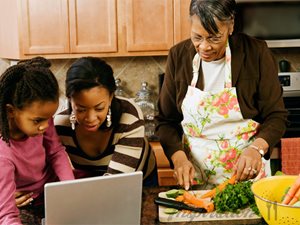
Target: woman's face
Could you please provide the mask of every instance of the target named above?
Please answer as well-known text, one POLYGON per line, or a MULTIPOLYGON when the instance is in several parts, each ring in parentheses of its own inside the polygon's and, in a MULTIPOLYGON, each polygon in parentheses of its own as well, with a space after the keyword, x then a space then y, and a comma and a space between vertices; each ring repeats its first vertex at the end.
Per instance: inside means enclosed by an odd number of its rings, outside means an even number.
POLYGON ((100 87, 95 87, 83 90, 73 95, 70 100, 71 102, 72 109, 75 114, 76 119, 80 127, 85 129, 87 131, 94 132, 98 130, 98 129, 106 119, 109 108, 111 104, 112 96, 106 88, 100 87))
POLYGON ((228 37, 233 31, 233 20, 230 22, 223 22, 216 21, 219 31, 219 33, 215 35, 210 34, 206 31, 202 25, 198 16, 194 14, 191 18, 191 39, 198 53, 203 60, 209 62, 214 61, 220 59, 225 56, 225 51, 228 37))

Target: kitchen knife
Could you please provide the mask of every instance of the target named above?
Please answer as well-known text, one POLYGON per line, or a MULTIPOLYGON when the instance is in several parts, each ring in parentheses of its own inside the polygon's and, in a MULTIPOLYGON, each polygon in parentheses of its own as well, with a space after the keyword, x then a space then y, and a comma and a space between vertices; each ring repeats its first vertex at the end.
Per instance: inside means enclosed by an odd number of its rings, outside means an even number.
POLYGON ((182 202, 176 201, 177 200, 166 199, 168 198, 157 197, 154 201, 156 204, 164 206, 169 208, 173 208, 181 210, 185 209, 186 210, 190 210, 196 212, 202 213, 206 213, 207 211, 203 208, 198 208, 190 206, 182 202))

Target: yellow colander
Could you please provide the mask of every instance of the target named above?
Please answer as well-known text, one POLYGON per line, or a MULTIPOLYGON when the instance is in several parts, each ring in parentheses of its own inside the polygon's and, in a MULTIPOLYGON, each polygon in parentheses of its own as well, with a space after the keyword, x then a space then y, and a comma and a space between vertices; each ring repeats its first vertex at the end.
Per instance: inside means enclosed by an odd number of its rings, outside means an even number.
POLYGON ((257 206, 262 216, 266 222, 270 225, 282 225, 280 224, 289 225, 300 225, 300 207, 284 205, 280 203, 285 193, 287 188, 291 186, 296 180, 297 176, 284 175, 280 176, 275 176, 264 178, 253 183, 251 188, 254 195, 257 206))

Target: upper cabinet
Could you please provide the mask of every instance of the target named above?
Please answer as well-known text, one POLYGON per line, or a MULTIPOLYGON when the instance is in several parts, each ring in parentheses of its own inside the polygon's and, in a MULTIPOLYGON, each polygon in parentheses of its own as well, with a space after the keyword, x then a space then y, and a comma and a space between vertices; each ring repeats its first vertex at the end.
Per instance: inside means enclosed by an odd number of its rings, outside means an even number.
POLYGON ((188 11, 189 1, 184 0, 71 0, 1 0, 0 15, 0 58, 20 59, 29 58, 40 55, 50 58, 77 58, 83 56, 92 55, 101 57, 122 56, 157 55, 167 55, 169 48, 176 43, 184 39, 189 37, 189 28, 188 11))
POLYGON ((188 0, 174 0, 174 44, 175 44, 183 40, 190 38, 190 28, 191 26, 189 16, 189 9, 190 1, 188 0))
POLYGON ((38 55, 44 55, 50 58, 65 57, 75 57, 83 53, 89 54, 96 53, 104 53, 117 52, 117 19, 116 0, 26 0, 0 0, 4 2, 0 10, 0 23, 6 25, 6 31, 1 32, 3 37, 0 41, 0 57, 21 59, 38 55), (1 14, 7 12, 6 16, 1 14), (13 41, 9 40, 13 37, 13 41))
POLYGON ((126 3, 125 4, 125 21, 127 45, 125 49, 129 52, 140 51, 167 51, 173 44, 173 0, 158 0, 154 1, 144 0, 127 0, 122 2, 126 3))
POLYGON ((24 0, 20 2, 20 21, 19 19, 20 27, 20 43, 23 49, 19 49, 26 55, 37 54, 62 54, 70 52, 69 51, 68 6, 67 1, 55 0, 24 0))
MULTIPOLYGON (((117 5, 116 0, 69 0, 69 19, 70 41, 70 53, 94 53, 103 52, 101 53, 117 52, 117 12, 116 7, 117 5)), ((62 0, 65 2, 67 0, 62 0)))

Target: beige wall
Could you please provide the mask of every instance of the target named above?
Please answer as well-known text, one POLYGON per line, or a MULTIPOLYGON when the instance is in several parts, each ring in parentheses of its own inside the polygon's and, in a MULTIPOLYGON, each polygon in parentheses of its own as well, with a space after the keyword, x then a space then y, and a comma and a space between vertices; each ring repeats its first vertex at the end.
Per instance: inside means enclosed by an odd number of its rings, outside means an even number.
MULTIPOLYGON (((127 92, 131 97, 135 97, 136 92, 140 89, 141 82, 144 81, 148 82, 149 85, 156 97, 158 93, 158 75, 165 71, 166 62, 167 56, 156 56, 150 57, 126 57, 106 58, 102 58, 111 65, 114 71, 115 78, 119 78, 122 80, 122 84, 127 92)), ((282 59, 288 60, 291 64, 291 71, 300 71, 300 48, 289 48, 287 49, 272 49, 273 52, 278 63, 282 59)), ((64 82, 66 70, 67 70, 74 60, 75 59, 57 59, 55 60, 51 60, 52 64, 51 68, 58 80, 60 85, 62 96, 64 93, 64 82)), ((10 61, 6 60, 0 59, 0 73, 2 74, 5 69, 10 65, 10 61)))

